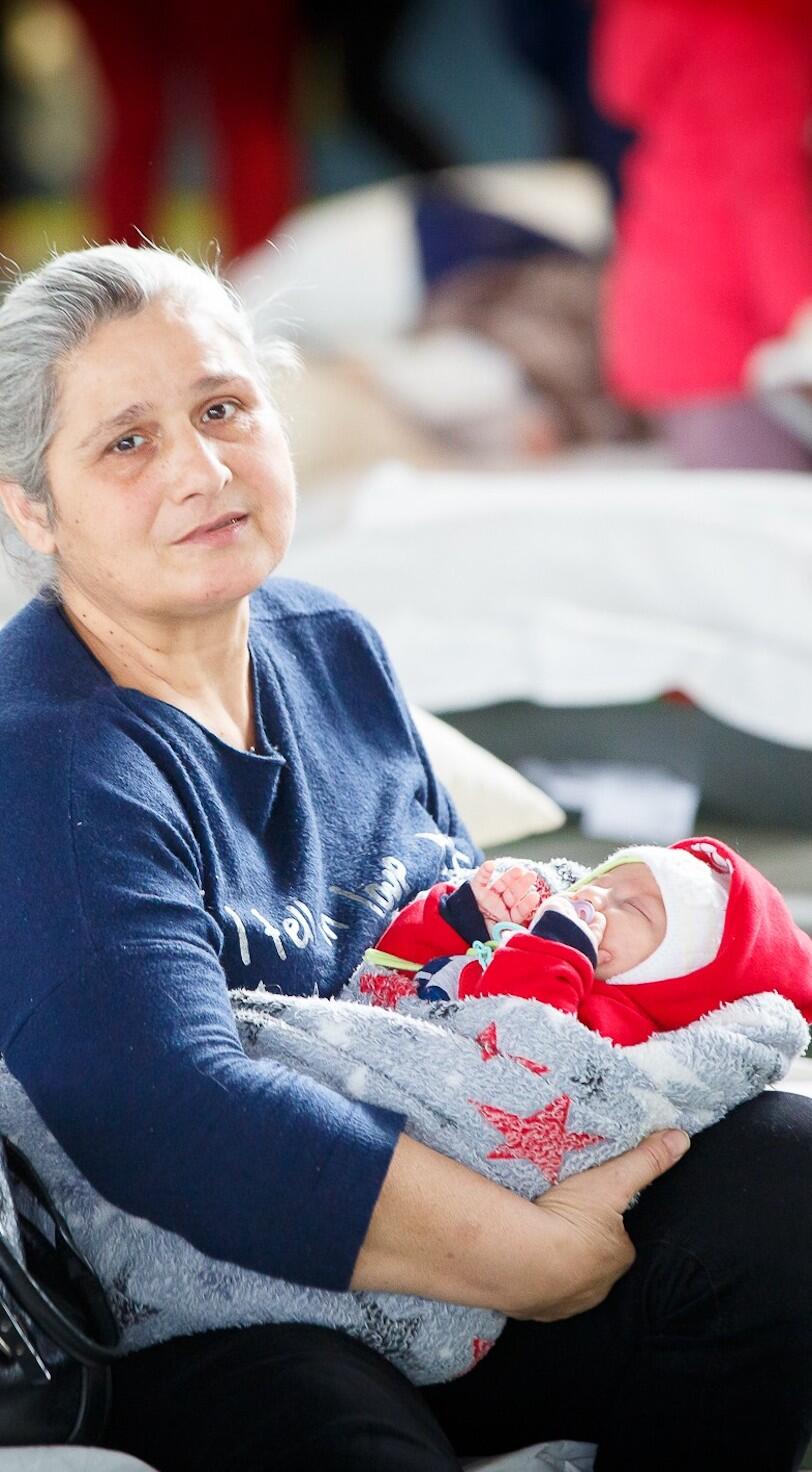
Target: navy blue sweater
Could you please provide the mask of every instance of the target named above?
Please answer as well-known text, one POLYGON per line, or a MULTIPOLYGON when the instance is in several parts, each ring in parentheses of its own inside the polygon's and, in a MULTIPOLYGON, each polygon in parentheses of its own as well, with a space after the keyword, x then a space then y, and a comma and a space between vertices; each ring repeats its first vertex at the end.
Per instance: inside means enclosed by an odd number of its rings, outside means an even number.
POLYGON ((2 959, 0 1050, 58 1140, 100 1192, 117 1204, 181 1234, 203 1251, 276 1276, 322 1287, 346 1288, 403 1121, 402 1116, 348 1100, 282 1067, 247 1061, 237 1038, 227 988, 260 985, 289 994, 335 993, 400 904, 477 855, 430 767, 378 638, 362 619, 328 593, 275 578, 252 598, 250 636, 256 708, 257 754, 235 750, 173 706, 113 683, 55 605, 32 602, 0 633, 0 955, 2 959))

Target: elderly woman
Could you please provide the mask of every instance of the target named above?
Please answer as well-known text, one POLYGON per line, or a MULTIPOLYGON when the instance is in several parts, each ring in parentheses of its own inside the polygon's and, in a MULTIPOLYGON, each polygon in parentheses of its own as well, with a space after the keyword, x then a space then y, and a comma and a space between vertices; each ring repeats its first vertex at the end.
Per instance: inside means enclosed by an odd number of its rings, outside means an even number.
POLYGON ((62 1145, 102 1194, 220 1258, 305 1285, 403 1292, 505 1310, 514 1319, 489 1356, 460 1381, 420 1392, 370 1349, 331 1330, 304 1324, 213 1331, 138 1352, 116 1366, 110 1442, 160 1469, 379 1472, 459 1468, 459 1458, 564 1435, 599 1441, 601 1471, 687 1467, 789 1469, 799 1465, 812 1418, 812 1276, 809 1248, 812 1124, 805 1100, 764 1095, 705 1134, 673 1173, 687 1140, 666 1134, 554 1188, 535 1206, 405 1136, 402 1116, 343 1098, 302 1076, 245 1058, 227 992, 244 986, 333 995, 394 907, 476 855, 432 772, 376 633, 330 594, 273 577, 293 530, 294 484, 286 443, 243 312, 213 276, 161 250, 100 247, 57 258, 13 287, 0 312, 0 470, 4 508, 24 542, 53 562, 52 593, 31 603, 0 635, 0 793, 7 822, 0 848, 3 1056, 62 1145), (621 1217, 632 1195, 658 1177, 627 1221, 621 1217))

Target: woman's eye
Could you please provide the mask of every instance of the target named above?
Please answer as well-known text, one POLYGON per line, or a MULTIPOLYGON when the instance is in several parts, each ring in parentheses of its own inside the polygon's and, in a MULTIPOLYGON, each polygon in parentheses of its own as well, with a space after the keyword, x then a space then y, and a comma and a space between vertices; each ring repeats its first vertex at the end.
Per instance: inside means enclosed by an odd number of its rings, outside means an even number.
POLYGON ((141 444, 146 443, 146 437, 140 433, 134 432, 130 434, 122 437, 111 446, 112 453, 127 454, 139 448, 141 444))
POLYGON ((226 422, 232 419, 237 411, 237 405, 230 401, 221 401, 207 407, 202 416, 205 422, 226 422))

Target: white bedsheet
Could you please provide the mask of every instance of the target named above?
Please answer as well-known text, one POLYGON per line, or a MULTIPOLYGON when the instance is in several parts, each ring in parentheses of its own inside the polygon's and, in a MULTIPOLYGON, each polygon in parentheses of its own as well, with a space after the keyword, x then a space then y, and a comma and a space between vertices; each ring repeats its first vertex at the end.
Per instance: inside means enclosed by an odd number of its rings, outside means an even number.
POLYGON ((750 733, 792 746, 812 749, 812 482, 807 476, 757 472, 685 472, 654 467, 611 468, 588 458, 565 468, 504 473, 434 472, 390 464, 375 468, 348 490, 306 498, 302 523, 283 571, 329 587, 366 613, 381 631, 411 700, 437 711, 523 698, 554 705, 589 705, 645 700, 678 688, 711 714, 750 733))
MULTIPOLYGON (((332 487, 304 496, 299 529, 282 571, 333 589, 368 615, 385 638, 410 699, 433 711, 480 706, 508 699, 531 699, 551 705, 587 705, 646 700, 673 688, 682 690, 709 713, 743 730, 791 746, 812 749, 812 478, 795 474, 750 472, 700 473, 665 469, 628 450, 591 452, 546 470, 513 473, 422 471, 396 464, 382 465, 348 486, 332 487)), ((0 624, 31 594, 0 565, 0 624)))

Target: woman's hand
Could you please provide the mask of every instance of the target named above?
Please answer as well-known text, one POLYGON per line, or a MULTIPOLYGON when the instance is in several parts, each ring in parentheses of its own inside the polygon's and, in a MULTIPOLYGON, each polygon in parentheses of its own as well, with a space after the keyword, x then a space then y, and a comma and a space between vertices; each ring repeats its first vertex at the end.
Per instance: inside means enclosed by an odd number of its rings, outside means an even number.
POLYGON ((680 1130, 656 1133, 628 1153, 562 1182, 533 1204, 405 1135, 400 1137, 349 1286, 356 1290, 399 1292, 498 1310, 512 1317, 550 1321, 574 1315, 599 1304, 634 1260, 634 1249, 623 1227, 622 1214, 634 1196, 673 1165, 689 1146, 688 1138, 680 1130))
POLYGON ((623 1214, 636 1194, 665 1171, 686 1151, 690 1143, 683 1131, 671 1131, 649 1137, 634 1149, 606 1163, 569 1178, 535 1200, 536 1207, 546 1215, 550 1236, 550 1273, 544 1285, 544 1303, 514 1316, 550 1321, 572 1316, 598 1305, 634 1261, 635 1251, 623 1225, 623 1214))

